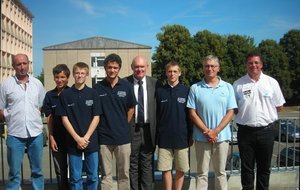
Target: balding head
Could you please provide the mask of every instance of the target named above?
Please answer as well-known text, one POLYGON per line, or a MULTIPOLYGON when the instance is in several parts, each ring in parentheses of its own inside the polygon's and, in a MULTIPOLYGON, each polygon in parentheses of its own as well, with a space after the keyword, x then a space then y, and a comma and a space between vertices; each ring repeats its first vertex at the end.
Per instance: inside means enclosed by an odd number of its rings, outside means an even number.
POLYGON ((132 62, 131 67, 133 71, 133 74, 136 79, 141 80, 145 77, 147 70, 148 66, 147 59, 143 56, 139 55, 135 57, 132 62))

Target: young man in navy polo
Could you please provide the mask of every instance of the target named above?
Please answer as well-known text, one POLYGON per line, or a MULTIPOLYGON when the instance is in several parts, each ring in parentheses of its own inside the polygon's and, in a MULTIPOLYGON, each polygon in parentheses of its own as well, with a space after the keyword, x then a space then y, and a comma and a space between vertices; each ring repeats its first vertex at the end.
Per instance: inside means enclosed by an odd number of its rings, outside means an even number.
POLYGON ((101 168, 101 177, 102 175, 101 186, 101 190, 108 190, 112 189, 112 166, 113 154, 115 155, 117 167, 118 190, 119 189, 125 190, 130 189, 129 173, 130 157, 131 150, 130 129, 129 121, 133 118, 134 110, 136 103, 133 87, 130 83, 125 80, 118 77, 122 62, 120 57, 116 54, 109 54, 104 61, 104 66, 107 77, 102 81, 96 84, 94 87, 98 92, 100 98, 101 106, 103 113, 101 116, 101 122, 99 125, 98 130, 100 146, 101 160, 102 161, 101 168))
POLYGON ((57 116, 55 113, 56 108, 59 101, 59 96, 62 91, 69 88, 67 85, 70 74, 69 68, 64 64, 57 64, 53 69, 53 75, 56 86, 55 88, 47 92, 44 101, 43 106, 43 110, 47 118, 47 122, 49 133, 49 140, 50 148, 52 152, 54 166, 57 179, 57 184, 58 190, 69 190, 68 177, 68 164, 67 160, 66 137, 66 130, 62 123, 61 116, 57 116))
POLYGON ((63 123, 68 132, 67 139, 67 146, 69 158, 70 178, 70 189, 73 190, 83 189, 82 182, 82 164, 83 166, 82 156, 84 156, 87 178, 87 190, 98 190, 98 149, 99 149, 97 132, 95 130, 98 126, 100 115, 102 112, 99 102, 98 94, 94 89, 87 87, 85 83, 86 79, 89 75, 89 68, 87 64, 82 62, 78 62, 73 67, 73 76, 75 80, 75 84, 70 88, 63 91, 60 96, 60 103, 57 108, 56 114, 62 116, 63 123))
POLYGON ((186 105, 189 91, 189 87, 183 85, 179 83, 179 78, 181 74, 181 70, 178 63, 173 60, 166 65, 167 84, 162 87, 157 89, 156 97, 157 103, 157 117, 158 139, 158 170, 163 171, 163 179, 166 190, 172 190, 172 164, 174 160, 176 172, 174 180, 174 189, 181 189, 184 181, 184 173, 188 171, 189 169, 188 148, 191 144, 192 127, 189 123, 186 105))

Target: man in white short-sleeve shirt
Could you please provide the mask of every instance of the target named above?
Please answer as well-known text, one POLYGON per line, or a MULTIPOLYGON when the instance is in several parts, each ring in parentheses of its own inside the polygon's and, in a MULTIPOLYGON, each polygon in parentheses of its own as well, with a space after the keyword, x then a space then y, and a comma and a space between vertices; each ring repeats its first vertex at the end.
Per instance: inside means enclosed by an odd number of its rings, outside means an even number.
POLYGON ((254 189, 254 178, 255 174, 254 169, 256 161, 257 172, 256 189, 268 189, 269 185, 270 171, 274 140, 274 123, 278 118, 277 112, 281 110, 285 101, 278 82, 273 78, 267 75, 262 72, 263 62, 260 53, 256 52, 251 52, 246 56, 247 74, 236 81, 235 81, 233 85, 238 106, 238 110, 235 117, 235 120, 238 126, 238 144, 241 160, 241 181, 243 189, 254 189))

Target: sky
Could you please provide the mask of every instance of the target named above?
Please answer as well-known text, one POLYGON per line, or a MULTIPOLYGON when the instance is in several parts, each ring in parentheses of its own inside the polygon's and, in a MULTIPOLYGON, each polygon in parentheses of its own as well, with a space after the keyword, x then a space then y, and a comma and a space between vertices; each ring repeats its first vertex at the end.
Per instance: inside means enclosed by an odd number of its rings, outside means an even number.
POLYGON ((263 40, 270 39, 278 42, 290 29, 300 29, 300 0, 147 0, 41 0, 21 0, 34 16, 33 21, 33 53, 34 75, 37 76, 42 72, 43 64, 43 48, 50 46, 97 36, 109 38, 151 46, 154 53, 159 42, 155 36, 161 32, 162 26, 177 24, 185 26, 193 36, 200 31, 207 30, 213 33, 224 35, 235 34, 253 37, 257 45, 263 40))

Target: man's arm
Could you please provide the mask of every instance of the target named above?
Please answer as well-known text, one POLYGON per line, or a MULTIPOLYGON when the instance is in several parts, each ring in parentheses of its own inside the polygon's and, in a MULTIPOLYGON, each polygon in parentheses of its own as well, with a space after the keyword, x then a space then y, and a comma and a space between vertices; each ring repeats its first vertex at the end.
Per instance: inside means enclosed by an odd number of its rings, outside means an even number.
POLYGON ((208 132, 209 130, 200 118, 196 112, 196 110, 191 108, 189 108, 189 116, 192 123, 204 133, 208 132))
POLYGON ((283 107, 284 106, 278 106, 277 108, 276 106, 277 112, 278 112, 282 111, 283 107))
POLYGON ((86 148, 89 142, 90 141, 88 141, 82 137, 79 136, 74 129, 67 116, 62 116, 62 120, 63 124, 68 132, 76 142, 77 144, 77 148, 82 149, 86 148))
POLYGON ((87 132, 84 136, 83 138, 87 141, 89 142, 89 140, 91 136, 97 127, 99 122, 100 122, 100 116, 94 116, 90 124, 87 132))
POLYGON ((0 121, 5 121, 4 112, 3 110, 0 110, 0 121))
POLYGON ((127 112, 127 116, 128 122, 131 122, 132 119, 135 111, 135 107, 130 107, 127 112))
POLYGON ((49 141, 51 150, 56 152, 58 151, 58 147, 54 138, 53 133, 54 125, 53 120, 53 116, 51 113, 47 118, 47 123, 49 135, 49 141))
POLYGON ((231 122, 232 119, 234 115, 234 109, 230 109, 229 111, 228 109, 226 114, 221 121, 217 127, 209 131, 207 134, 211 139, 217 139, 218 134, 227 126, 229 122, 231 122))

